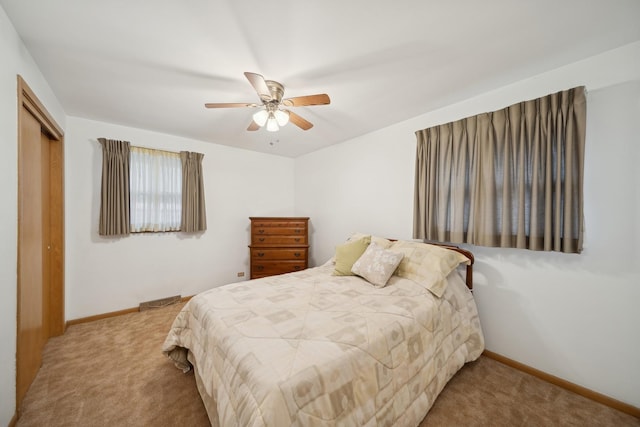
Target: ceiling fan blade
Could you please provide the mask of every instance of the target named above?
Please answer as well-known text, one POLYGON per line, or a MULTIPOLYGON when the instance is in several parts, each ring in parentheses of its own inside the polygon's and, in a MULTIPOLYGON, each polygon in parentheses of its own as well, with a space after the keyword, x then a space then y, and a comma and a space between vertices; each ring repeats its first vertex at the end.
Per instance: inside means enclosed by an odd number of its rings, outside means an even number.
POLYGON ((325 105, 330 104, 330 97, 326 94, 314 94, 316 95, 311 95, 289 98, 282 100, 282 104, 289 107, 301 106, 320 105, 325 105))
POLYGON ((313 124, 308 121, 297 114, 293 112, 288 110, 283 110, 288 112, 289 114, 289 121, 302 129, 306 131, 313 127, 313 124))
POLYGON ((247 131, 256 131, 260 129, 260 126, 252 120, 251 124, 248 126, 247 131))
POLYGON ((255 73, 245 72, 244 74, 256 91, 263 102, 267 102, 272 100, 271 92, 268 87, 263 76, 255 73))
POLYGON ((205 106, 207 108, 232 108, 245 107, 249 107, 253 108, 258 106, 257 104, 253 103, 206 103, 205 106))

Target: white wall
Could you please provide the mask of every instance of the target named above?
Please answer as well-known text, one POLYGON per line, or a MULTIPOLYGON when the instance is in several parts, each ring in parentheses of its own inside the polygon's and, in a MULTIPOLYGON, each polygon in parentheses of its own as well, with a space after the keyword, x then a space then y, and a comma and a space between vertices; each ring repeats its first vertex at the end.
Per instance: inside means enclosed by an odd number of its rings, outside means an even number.
POLYGON ((13 416, 15 409, 15 374, 16 332, 17 230, 17 73, 22 76, 60 126, 65 127, 65 116, 63 110, 20 39, 2 7, 0 7, 0 81, 0 148, 3 152, 0 156, 0 198, 2 202, 0 209, 0 307, 0 358, 0 425, 7 425, 13 416))
POLYGON ((65 156, 66 182, 66 319, 73 319, 135 307, 141 302, 174 295, 188 296, 212 287, 240 280, 235 273, 243 271, 248 278, 249 216, 292 215, 294 210, 293 197, 293 159, 258 153, 159 133, 72 117, 68 117, 65 156), (98 137, 127 140, 134 145, 174 151, 186 150, 204 153, 203 166, 207 213, 207 231, 198 236, 181 233, 146 233, 117 238, 106 238, 98 235, 100 184, 102 154, 98 137))
POLYGON ((535 77, 320 151, 295 159, 296 213, 310 216, 313 223, 311 258, 316 265, 333 255, 334 246, 355 230, 409 240, 412 235, 412 219, 416 130, 505 107, 513 103, 581 85, 588 88, 585 196, 586 235, 584 253, 577 255, 472 247, 476 256, 475 275, 475 294, 489 350, 640 408, 640 341, 636 326, 640 323, 640 248, 640 194, 637 168, 640 156, 640 42, 535 77))

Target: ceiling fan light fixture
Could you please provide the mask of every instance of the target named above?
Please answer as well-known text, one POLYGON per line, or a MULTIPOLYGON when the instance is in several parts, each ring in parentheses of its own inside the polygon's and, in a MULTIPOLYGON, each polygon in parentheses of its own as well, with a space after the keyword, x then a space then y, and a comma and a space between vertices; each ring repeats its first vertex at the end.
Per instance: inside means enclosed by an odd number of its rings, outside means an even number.
POLYGON ((253 115, 253 119, 255 123, 259 125, 260 127, 264 126, 269 118, 270 114, 265 110, 267 109, 264 109, 257 112, 253 115))
POLYGON ((274 113, 275 119, 280 127, 285 126, 289 121, 289 111, 277 110, 274 113))
POLYGON ((267 131, 274 132, 278 131, 279 129, 278 121, 273 113, 269 113, 269 117, 266 123, 266 127, 267 131))
POLYGON ((253 114, 253 119, 246 131, 256 131, 265 126, 269 132, 275 132, 290 122, 302 130, 306 131, 312 128, 313 124, 292 111, 287 110, 292 107, 323 105, 331 104, 328 94, 320 94, 300 96, 289 98, 284 98, 284 87, 281 83, 271 80, 265 80, 262 75, 245 71, 244 75, 255 90, 259 97, 262 105, 255 103, 206 103, 205 108, 229 108, 248 107, 253 108, 258 107, 258 111, 253 114))

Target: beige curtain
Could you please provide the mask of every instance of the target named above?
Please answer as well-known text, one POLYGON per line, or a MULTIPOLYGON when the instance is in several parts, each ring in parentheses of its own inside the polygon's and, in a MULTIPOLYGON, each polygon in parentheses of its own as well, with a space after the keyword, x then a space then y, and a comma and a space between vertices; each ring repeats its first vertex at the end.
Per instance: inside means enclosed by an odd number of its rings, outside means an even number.
POLYGON ((586 99, 584 87, 577 87, 540 98, 515 104, 504 109, 417 131, 417 147, 414 210, 414 238, 456 243, 466 243, 484 246, 524 248, 534 250, 557 251, 572 253, 581 253, 583 241, 583 179, 586 118, 586 99))
POLYGON ((129 162, 130 142, 98 138, 103 150, 101 197, 99 227, 99 234, 104 236, 125 235, 130 234, 129 205, 129 178, 130 169, 129 162))
POLYGON ((182 208, 181 231, 186 232, 196 232, 206 230, 206 215, 202 166, 202 161, 204 154, 192 152, 181 151, 180 155, 182 163, 182 208))

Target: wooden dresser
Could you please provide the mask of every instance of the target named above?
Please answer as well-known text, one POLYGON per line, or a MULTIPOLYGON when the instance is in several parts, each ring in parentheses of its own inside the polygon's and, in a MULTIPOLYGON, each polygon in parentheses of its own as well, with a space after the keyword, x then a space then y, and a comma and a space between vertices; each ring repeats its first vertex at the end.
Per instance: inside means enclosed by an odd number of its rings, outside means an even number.
POLYGON ((308 254, 309 250, 308 239, 308 217, 250 217, 251 223, 250 266, 250 279, 292 272, 308 268, 308 254))

